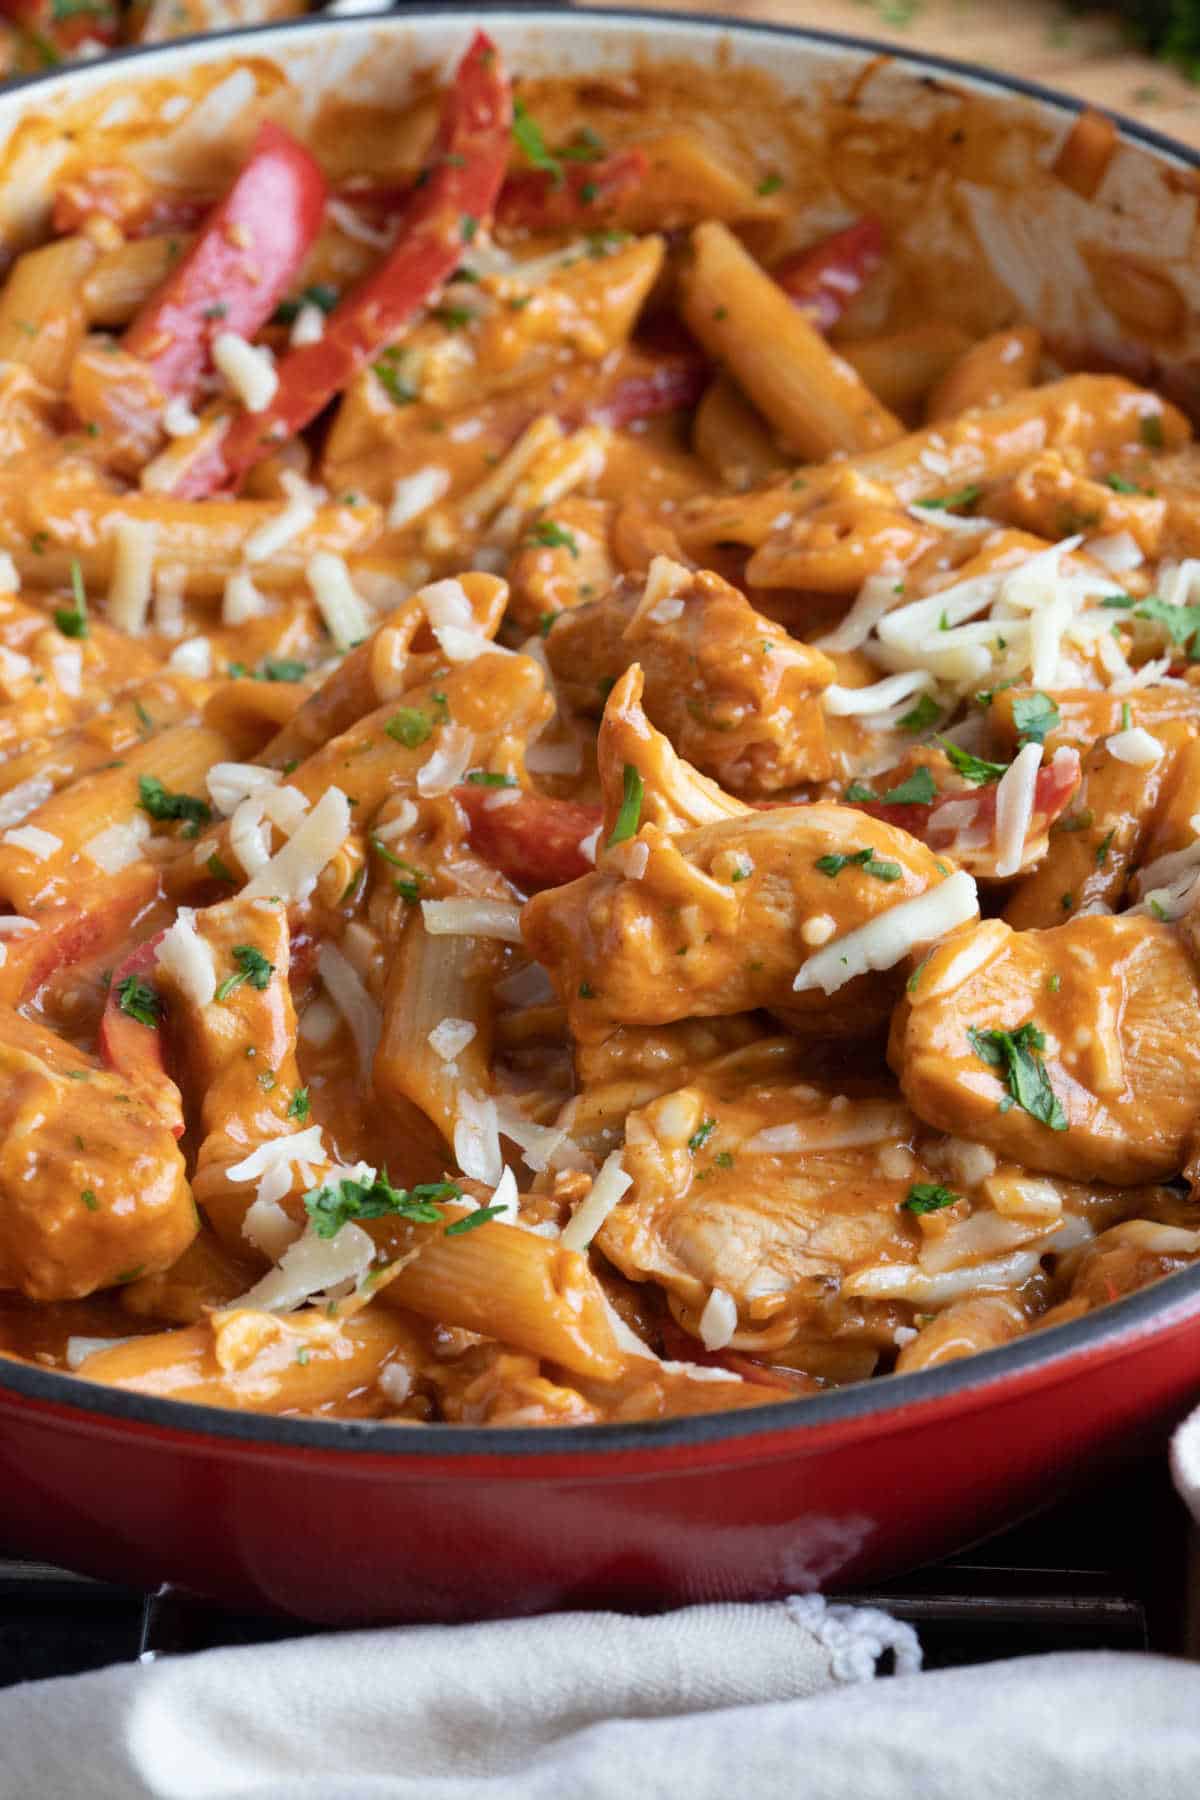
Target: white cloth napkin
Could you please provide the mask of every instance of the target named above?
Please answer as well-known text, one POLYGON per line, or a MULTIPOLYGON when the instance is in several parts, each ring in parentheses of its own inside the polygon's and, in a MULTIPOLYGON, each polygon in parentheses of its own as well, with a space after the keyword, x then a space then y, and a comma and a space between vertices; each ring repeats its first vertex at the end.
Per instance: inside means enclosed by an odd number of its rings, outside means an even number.
POLYGON ((0 1796, 8 1800, 423 1800, 795 1800, 1196 1800, 1200 1792, 1200 1667, 1133 1655, 1052 1656, 921 1676, 913 1633, 884 1615, 805 1597, 779 1604, 707 1606, 649 1618, 584 1613, 497 1624, 352 1633, 199 1654, 18 1687, 0 1696, 0 1796), (902 1673, 890 1680, 869 1680, 884 1647, 902 1673))

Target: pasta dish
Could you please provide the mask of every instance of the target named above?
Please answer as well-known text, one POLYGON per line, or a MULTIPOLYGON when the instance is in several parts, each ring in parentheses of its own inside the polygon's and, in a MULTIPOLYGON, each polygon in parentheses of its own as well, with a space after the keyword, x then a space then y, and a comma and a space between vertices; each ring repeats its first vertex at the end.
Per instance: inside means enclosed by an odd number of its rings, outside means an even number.
MULTIPOLYGON (((160 95, 154 130, 106 92, 55 149, 52 207, 22 223, 0 297, 0 1352, 130 1390, 263 1412, 494 1425, 602 1422, 752 1406, 955 1358, 1082 1315, 1198 1258, 1200 1219, 1191 1194, 1200 1126, 1200 471, 1184 394, 1167 366, 1053 338, 986 280, 958 302, 916 285, 904 231, 865 207, 815 205, 797 141, 757 150, 715 123, 710 93, 669 72, 514 81, 481 33, 448 78, 419 81, 406 111, 333 108, 306 134, 266 105, 222 178, 158 166, 154 141, 180 114, 160 95)), ((1086 196, 1104 180, 1116 133, 1085 114, 1059 145, 1048 179, 1086 196)), ((48 151, 36 119, 3 150, 0 201, 17 217, 22 168, 48 151)), ((1124 295, 1165 341, 1163 288, 1126 270, 1124 295)))

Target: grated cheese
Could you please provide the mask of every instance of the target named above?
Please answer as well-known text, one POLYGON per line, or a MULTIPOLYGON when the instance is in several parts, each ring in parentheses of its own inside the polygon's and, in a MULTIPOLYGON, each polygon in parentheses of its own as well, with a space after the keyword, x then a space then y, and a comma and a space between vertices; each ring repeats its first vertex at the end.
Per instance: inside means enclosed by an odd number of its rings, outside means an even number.
POLYGON ((321 341, 325 333, 325 315, 321 307, 312 302, 305 302, 301 306, 294 320, 289 340, 291 347, 304 347, 321 341))
POLYGON ((367 1232, 352 1222, 346 1222, 331 1239, 318 1237, 310 1222, 300 1238, 283 1252, 278 1264, 235 1305, 277 1312, 291 1312, 317 1293, 323 1293, 344 1281, 357 1280, 370 1268, 375 1256, 375 1244, 367 1232))
POLYGON ((1134 726, 1111 735, 1106 740, 1106 747, 1110 755, 1120 762, 1137 767, 1151 767, 1159 761, 1164 753, 1162 742, 1140 726, 1134 726))
POLYGON ((179 645, 171 652, 166 665, 169 670, 201 679, 207 678, 212 672, 212 649, 210 641, 204 637, 195 637, 179 645))
POLYGON ((38 929, 36 921, 20 915, 12 914, 0 915, 0 937, 20 935, 38 929))
POLYGON ((972 877, 961 869, 924 894, 895 906, 885 913, 814 953, 802 966, 793 983, 795 992, 820 987, 828 996, 859 975, 893 967, 913 950, 937 941, 954 928, 978 916, 976 888, 972 877))
POLYGON ((0 842, 28 852, 39 861, 45 861, 62 849, 62 840, 53 834, 35 826, 23 825, 4 832, 0 842))
POLYGON ((350 806, 341 788, 332 785, 312 807, 298 829, 262 870, 255 874, 242 891, 246 898, 277 896, 288 903, 300 903, 311 894, 323 869, 341 848, 351 829, 350 806))
POLYGON ((449 724, 442 729, 439 743, 417 773, 416 783, 417 791, 422 797, 431 798, 448 793, 463 782, 472 763, 474 751, 474 734, 458 724, 449 724))
POLYGON ((561 1240, 563 1248, 583 1252, 631 1185, 634 1178, 624 1170, 621 1151, 617 1150, 609 1154, 594 1181, 591 1190, 562 1231, 561 1240))
POLYGON ((428 1041, 437 1056, 443 1061, 452 1062, 459 1054, 476 1037, 477 1027, 472 1021, 447 1016, 428 1035, 428 1041))
POLYGON ((1113 574, 1125 573, 1140 567, 1146 559, 1131 534, 1125 530, 1110 535, 1089 540, 1084 547, 1089 555, 1099 562, 1113 574))
POLYGON ((369 1077, 372 1068, 381 1030, 379 1008, 369 994, 360 976, 343 952, 333 943, 323 943, 318 951, 317 968, 325 988, 347 1024, 354 1042, 362 1071, 369 1077))
POLYGON ((410 1396, 412 1388, 412 1373, 405 1363, 397 1358, 383 1366, 376 1379, 379 1390, 391 1404, 398 1407, 403 1405, 410 1396))
POLYGON ((282 779, 278 771, 253 764, 230 762, 220 762, 211 766, 206 777, 207 790, 214 809, 223 816, 231 816, 243 801, 267 788, 275 787, 282 779))
POLYGON ((315 502, 309 485, 291 471, 285 471, 280 480, 288 497, 285 506, 247 538, 243 547, 243 560, 248 563, 266 560, 274 556, 312 525, 317 515, 315 502))
POLYGON ((305 1042, 319 1048, 328 1044, 336 1034, 339 1027, 340 1017, 333 1005, 326 999, 319 997, 310 1003, 301 1016, 298 1025, 298 1036, 305 1042))
POLYGON ((21 587, 20 574, 10 553, 6 551, 0 551, 0 592, 7 594, 14 594, 19 592, 21 587))
POLYGON ((81 846, 82 854, 107 874, 116 874, 141 859, 144 846, 151 833, 151 823, 147 816, 139 812, 133 815, 130 820, 116 823, 97 834, 81 846))
POLYGON ((18 825, 49 798, 54 790, 53 782, 49 778, 36 776, 16 785, 0 796, 0 829, 18 825))
POLYGON ((123 520, 116 526, 114 559, 107 604, 109 618, 112 624, 131 635, 139 635, 144 628, 153 590, 154 554, 158 528, 154 522, 139 520, 123 520))
POLYGON ((932 688, 935 684, 932 676, 924 670, 913 670, 898 673, 871 685, 857 688, 848 688, 835 683, 823 690, 821 700, 825 711, 834 716, 851 716, 881 713, 932 688))
POLYGON ((1042 745, 1030 742, 1022 748, 996 787, 995 836, 995 875, 1001 878, 1013 875, 1019 871, 1025 850, 1026 840, 1033 817, 1036 785, 1042 758, 1042 745))
POLYGON ((327 551, 319 551, 309 559, 306 569, 306 577, 326 626, 337 647, 344 651, 369 636, 373 626, 373 618, 366 604, 352 584, 344 558, 327 551))
POLYGON ((171 399, 163 409, 159 419, 165 434, 172 438, 181 438, 189 436, 200 428, 201 420, 184 398, 177 395, 171 399))
POLYGON ((442 900, 427 900, 420 902, 425 929, 432 935, 470 935, 493 938, 512 943, 521 943, 520 907, 513 903, 477 898, 458 897, 442 900))
POLYGON ((726 1290, 718 1286, 712 1288, 698 1322, 700 1336, 706 1350, 712 1352, 725 1348, 732 1340, 738 1327, 738 1313, 736 1303, 726 1290))
POLYGON ((852 1109, 842 1105, 824 1114, 763 1128, 742 1145, 745 1152, 777 1155, 822 1152, 903 1139, 910 1133, 912 1122, 904 1108, 887 1102, 863 1101, 852 1109))
POLYGON ((279 382, 273 355, 266 346, 255 346, 236 333, 225 331, 215 334, 211 347, 212 362, 247 410, 253 413, 265 411, 275 396, 279 382))
POLYGON ((426 512, 441 499, 451 486, 451 477, 447 468, 428 466, 396 480, 386 522, 389 529, 401 529, 426 512))
POLYGON ((242 1223, 242 1235, 273 1263, 278 1261, 303 1233, 303 1227, 284 1210, 277 1200, 257 1197, 248 1208, 242 1223))
POLYGON ((224 586, 222 602, 222 622, 230 627, 240 625, 252 619, 266 615, 269 609, 265 595, 256 587, 249 573, 239 569, 228 577, 224 586))
POLYGON ((489 1097, 477 1095, 464 1088, 457 1094, 453 1144, 454 1156, 459 1167, 466 1175, 494 1186, 500 1182, 504 1173, 495 1103, 489 1097))
POLYGON ((55 680, 63 692, 72 698, 79 698, 82 694, 82 649, 77 645, 63 647, 50 659, 55 680))
POLYGON ((216 990, 216 970, 212 945, 197 933, 194 924, 195 913, 192 909, 181 907, 174 922, 163 935, 156 952, 156 962, 171 975, 188 1001, 198 1009, 212 1004, 216 990))

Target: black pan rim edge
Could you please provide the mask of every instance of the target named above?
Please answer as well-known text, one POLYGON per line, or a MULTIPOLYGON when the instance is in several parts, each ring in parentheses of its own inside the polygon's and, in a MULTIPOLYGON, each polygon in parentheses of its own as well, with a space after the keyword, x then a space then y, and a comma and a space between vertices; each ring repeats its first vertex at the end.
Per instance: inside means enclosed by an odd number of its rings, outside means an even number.
MULTIPOLYGON (((138 1394, 0 1356, 0 1408, 5 1393, 68 1410, 79 1430, 98 1420, 122 1422, 183 1437, 257 1446, 268 1453, 301 1450, 368 1454, 400 1463, 476 1458, 517 1459, 536 1477, 538 1465, 582 1453, 629 1457, 727 1444, 734 1459, 749 1439, 769 1455, 775 1440, 798 1431, 811 1433, 875 1415, 908 1416, 970 1390, 984 1391, 1035 1368, 1049 1371, 1111 1341, 1124 1346, 1150 1334, 1161 1318, 1200 1310, 1199 1266, 1182 1270, 1082 1318, 942 1366, 906 1375, 890 1375, 796 1401, 773 1402, 742 1412, 719 1412, 637 1423, 546 1427, 398 1426, 379 1421, 295 1418, 249 1413, 138 1394)), ((858 35, 691 12, 658 13, 634 7, 591 8, 579 13, 535 0, 511 0, 487 14, 454 2, 432 8, 413 0, 379 14, 312 16, 114 51, 103 63, 57 67, 9 82, 0 99, 95 71, 205 47, 238 46, 264 36, 288 36, 330 29, 375 29, 392 19, 428 18, 438 24, 460 14, 465 24, 541 19, 556 26, 570 20, 626 20, 671 33, 674 25, 700 27, 711 37, 778 37, 891 60, 901 66, 956 75, 1001 94, 1020 95, 1068 114, 1080 114, 1086 103, 1049 86, 946 56, 858 35)), ((1200 152, 1116 111, 1109 113, 1127 139, 1189 166, 1200 167, 1200 152)))

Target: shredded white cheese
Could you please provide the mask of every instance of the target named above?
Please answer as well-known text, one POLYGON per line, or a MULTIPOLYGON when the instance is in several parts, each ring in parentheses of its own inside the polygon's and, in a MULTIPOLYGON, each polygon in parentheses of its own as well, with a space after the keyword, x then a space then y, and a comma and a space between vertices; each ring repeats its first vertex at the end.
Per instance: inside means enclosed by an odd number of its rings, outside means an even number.
POLYGON ((1164 753, 1164 747, 1161 742, 1141 726, 1134 726, 1109 736, 1106 740, 1106 747, 1110 755, 1120 762, 1137 767, 1151 767, 1159 761, 1164 753))
POLYGON ((322 341, 325 331, 325 315, 321 307, 312 302, 305 302, 300 306, 293 324, 289 340, 292 347, 304 347, 322 341))
POLYGON ((269 560, 312 525, 318 513, 309 485, 291 471, 286 471, 280 478, 288 498, 284 507, 249 536, 243 546, 243 560, 248 563, 269 560))
POLYGON ((996 794, 995 831, 995 874, 1002 878, 1016 874, 1020 869, 1028 833, 1033 816, 1036 785, 1042 757, 1042 746, 1036 743, 1029 743, 1022 748, 998 784, 996 794))
POLYGON ((198 1009, 212 1004, 216 990, 216 969, 212 945, 199 935, 194 926, 195 913, 191 908, 181 907, 174 922, 164 934, 156 950, 156 962, 171 975, 188 1001, 198 1009))
POLYGON ((474 753, 474 735, 464 727, 453 723, 443 727, 439 742, 417 773, 416 784, 418 793, 423 797, 430 798, 448 793, 463 782, 472 762, 474 753))
POLYGON ((459 1054, 476 1036, 477 1028, 472 1021, 447 1016, 428 1035, 428 1041, 437 1056, 445 1062, 452 1062, 459 1054))
POLYGON ((151 833, 150 819, 144 814, 137 811, 128 821, 116 822, 81 845, 82 854, 106 873, 115 874, 141 859, 144 846, 151 833))
POLYGON ((700 1336, 706 1350, 713 1352, 725 1348, 731 1341, 737 1329, 738 1315, 736 1303, 726 1290, 718 1286, 712 1289, 698 1321, 700 1336))
POLYGON ((277 391, 279 380, 272 353, 264 346, 255 346, 236 333, 223 330, 214 337, 211 348, 212 361, 235 394, 249 412, 262 412, 269 406, 277 391))
POLYGON ((266 615, 269 609, 266 597, 255 585, 249 573, 244 570, 237 570, 227 578, 223 591, 222 608, 222 622, 228 626, 240 625, 252 619, 266 615))
POLYGON ((802 966, 792 985, 797 992, 820 987, 828 996, 859 975, 893 967, 914 949, 937 941, 954 928, 978 916, 975 881, 961 869, 924 894, 893 907, 879 917, 815 952, 802 966))
POLYGON ((191 435, 200 428, 201 420, 182 396, 175 396, 165 406, 160 416, 160 420, 164 433, 171 438, 183 438, 191 435))
POLYGON ((247 1210, 242 1225, 242 1235, 273 1263, 278 1261, 302 1234, 303 1227, 290 1217, 275 1199, 256 1199, 247 1210))
POLYGON ((246 898, 277 896, 289 903, 300 903, 311 894, 324 867, 340 849, 351 829, 350 807, 344 791, 333 785, 317 801, 292 837, 248 883, 242 891, 246 898))
POLYGON ((0 796, 0 829, 18 825, 49 798, 54 790, 53 782, 47 778, 34 776, 16 785, 0 796))
POLYGON ((153 590, 154 552, 158 529, 155 523, 143 520, 121 520, 114 533, 114 561, 108 596, 108 616, 113 625, 131 635, 139 635, 144 628, 153 590))
POLYGON ((345 1020, 354 1042, 362 1071, 369 1077, 380 1035, 381 1027, 379 1008, 371 997, 357 971, 339 948, 331 943, 323 943, 318 952, 317 967, 324 986, 345 1020))
POLYGON ((195 637, 175 647, 167 660, 167 668, 172 671, 201 679, 209 677, 212 671, 212 648, 209 639, 202 637, 195 637))
POLYGON ((374 624, 371 612, 353 585, 344 558, 327 551, 319 551, 309 559, 306 569, 306 577, 326 626, 337 647, 344 651, 369 636, 374 624))
POLYGON ((426 512, 442 498, 451 485, 451 477, 447 468, 428 466, 396 480, 387 517, 388 528, 394 530, 401 529, 426 512))
POLYGON ((421 901, 421 908, 425 929, 432 935, 470 935, 493 938, 512 943, 521 943, 520 906, 508 902, 464 897, 421 901))
POLYGON ((368 1233, 352 1222, 347 1222, 330 1238, 319 1238, 310 1223, 302 1236, 283 1253, 278 1264, 236 1304, 276 1312, 291 1312, 316 1293, 322 1293, 347 1280, 358 1280, 370 1267, 375 1255, 375 1245, 368 1233))
POLYGON ((495 1103, 489 1097, 477 1095, 465 1088, 457 1094, 453 1146, 455 1158, 459 1167, 468 1176, 496 1186, 502 1178, 504 1167, 501 1151, 495 1103))
POLYGON ((4 832, 0 842, 28 852, 39 861, 46 861, 62 849, 62 840, 55 835, 35 826, 22 825, 4 832))
POLYGON ((821 697, 824 710, 834 716, 871 715, 884 712, 922 692, 928 691, 935 685, 932 676, 922 669, 902 672, 865 687, 848 688, 835 683, 823 690, 821 697))
POLYGON ((632 1183, 633 1178, 624 1169, 621 1150, 609 1154, 594 1181, 591 1190, 562 1231, 561 1241, 565 1249, 584 1251, 632 1183))
POLYGON ((206 786, 214 809, 223 816, 231 816, 243 801, 279 784, 281 777, 278 771, 253 764, 230 762, 220 762, 211 766, 206 777, 206 786))

